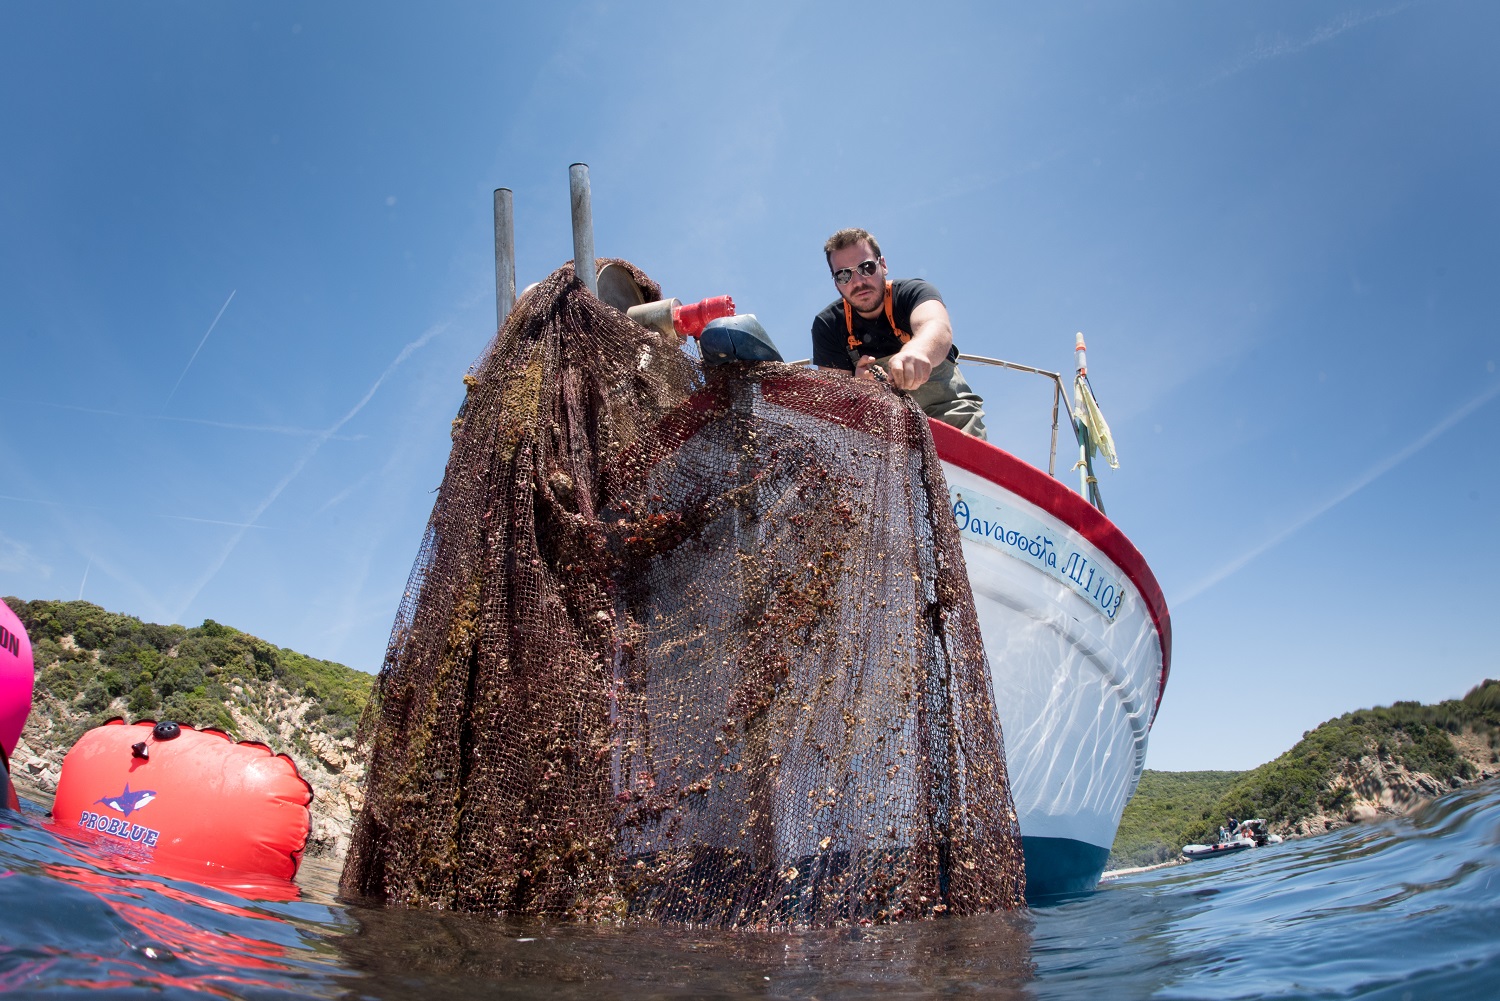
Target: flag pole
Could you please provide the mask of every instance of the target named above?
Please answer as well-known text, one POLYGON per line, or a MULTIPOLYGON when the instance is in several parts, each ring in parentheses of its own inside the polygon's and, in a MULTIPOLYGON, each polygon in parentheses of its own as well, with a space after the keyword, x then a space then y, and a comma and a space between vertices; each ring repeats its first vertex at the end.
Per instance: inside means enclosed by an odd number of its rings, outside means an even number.
POLYGON ((1086 349, 1083 332, 1077 332, 1075 337, 1076 371, 1074 391, 1074 414, 1079 443, 1080 455, 1078 467, 1080 474, 1080 493, 1103 514, 1104 508, 1096 477, 1093 469, 1089 446, 1091 431, 1084 397, 1087 372, 1086 349))

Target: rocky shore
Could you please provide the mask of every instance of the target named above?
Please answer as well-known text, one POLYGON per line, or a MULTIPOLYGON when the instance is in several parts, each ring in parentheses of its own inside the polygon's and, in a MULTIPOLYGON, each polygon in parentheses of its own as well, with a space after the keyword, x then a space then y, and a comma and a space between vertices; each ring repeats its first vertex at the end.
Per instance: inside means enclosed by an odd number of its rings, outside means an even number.
POLYGON ((1352 793, 1346 805, 1336 813, 1316 813, 1293 822, 1271 826, 1273 832, 1288 838, 1310 836, 1352 824, 1408 814, 1427 801, 1454 790, 1499 776, 1500 765, 1493 760, 1494 753, 1486 736, 1469 729, 1449 737, 1458 754, 1473 767, 1474 774, 1467 778, 1456 775, 1434 775, 1410 769, 1373 752, 1346 764, 1330 785, 1336 790, 1346 788, 1352 793))

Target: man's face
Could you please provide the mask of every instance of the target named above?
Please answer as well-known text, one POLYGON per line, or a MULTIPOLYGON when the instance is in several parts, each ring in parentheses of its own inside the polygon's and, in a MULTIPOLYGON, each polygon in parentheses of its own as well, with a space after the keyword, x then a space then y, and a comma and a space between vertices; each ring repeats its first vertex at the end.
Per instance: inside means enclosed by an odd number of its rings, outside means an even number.
POLYGON ((849 283, 840 286, 834 281, 839 294, 857 311, 867 314, 879 311, 883 308, 884 290, 887 271, 883 257, 877 257, 866 240, 831 253, 829 261, 831 270, 835 272, 847 268, 853 272, 849 283), (874 274, 866 276, 859 273, 859 264, 873 259, 877 265, 874 274))

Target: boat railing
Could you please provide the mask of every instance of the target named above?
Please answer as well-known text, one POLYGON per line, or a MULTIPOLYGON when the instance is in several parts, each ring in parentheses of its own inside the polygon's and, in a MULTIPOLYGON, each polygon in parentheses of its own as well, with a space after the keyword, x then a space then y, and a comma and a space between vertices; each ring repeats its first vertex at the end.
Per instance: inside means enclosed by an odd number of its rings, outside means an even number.
MULTIPOLYGON (((1081 469, 1080 493, 1103 514, 1104 506, 1092 464, 1092 458, 1087 447, 1088 432, 1068 404, 1068 393, 1060 373, 990 357, 961 353, 957 359, 964 362, 1002 368, 1040 376, 1053 383, 1051 432, 1047 473, 1056 480, 1057 441, 1061 415, 1066 415, 1080 450, 1079 462, 1074 468, 1081 469)), ((799 359, 790 363, 797 366, 808 366, 812 364, 811 359, 799 359)))
POLYGON ((1053 384, 1051 433, 1047 474, 1056 479, 1055 469, 1057 446, 1057 440, 1061 414, 1066 414, 1077 439, 1080 433, 1080 427, 1067 404, 1067 391, 1059 373, 1004 360, 969 354, 960 354, 958 360, 1038 375, 1050 380, 1053 384))

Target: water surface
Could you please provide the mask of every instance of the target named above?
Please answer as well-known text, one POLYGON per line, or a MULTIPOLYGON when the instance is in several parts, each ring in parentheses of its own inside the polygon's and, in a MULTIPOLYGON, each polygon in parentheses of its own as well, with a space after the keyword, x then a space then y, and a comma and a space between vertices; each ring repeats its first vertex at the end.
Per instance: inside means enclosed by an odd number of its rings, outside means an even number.
POLYGON ((334 867, 315 858, 305 863, 294 894, 275 883, 232 891, 157 872, 131 872, 128 861, 102 858, 93 845, 60 835, 36 807, 0 814, 0 990, 19 996, 143 996, 192 991, 228 997, 497 998, 948 998, 1491 998, 1500 991, 1500 782, 1452 793, 1412 815, 1231 856, 1112 879, 1091 894, 1021 912, 875 928, 799 933, 712 933, 677 929, 545 927, 483 916, 368 908, 339 902, 334 867))

